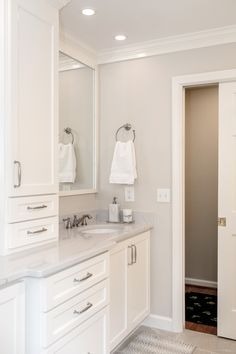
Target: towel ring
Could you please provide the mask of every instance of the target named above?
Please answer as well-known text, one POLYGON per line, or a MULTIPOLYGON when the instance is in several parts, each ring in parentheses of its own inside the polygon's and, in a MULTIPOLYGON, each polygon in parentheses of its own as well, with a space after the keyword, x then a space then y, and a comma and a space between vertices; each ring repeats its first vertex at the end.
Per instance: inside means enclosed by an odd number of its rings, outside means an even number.
POLYGON ((72 132, 72 129, 69 127, 68 127, 64 129, 64 132, 69 135, 71 135, 72 139, 72 144, 74 144, 74 136, 72 132))
MULTIPOLYGON (((125 124, 121 126, 121 127, 117 129, 115 137, 116 139, 117 142, 118 140, 118 134, 121 129, 126 129, 124 130, 129 131, 132 127, 132 125, 128 123, 125 124)), ((133 142, 134 142, 136 137, 135 130, 133 130, 133 142)))

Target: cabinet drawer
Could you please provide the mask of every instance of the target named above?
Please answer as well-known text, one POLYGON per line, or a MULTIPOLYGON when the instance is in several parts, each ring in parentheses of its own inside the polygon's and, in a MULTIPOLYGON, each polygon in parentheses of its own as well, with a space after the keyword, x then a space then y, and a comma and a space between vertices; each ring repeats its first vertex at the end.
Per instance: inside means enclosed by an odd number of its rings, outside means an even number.
POLYGON ((42 292, 43 300, 42 305, 45 312, 58 305, 66 301, 72 297, 83 291, 87 289, 93 285, 104 279, 108 276, 109 268, 109 258, 108 252, 90 259, 75 266, 74 266, 45 279, 42 286, 42 292))
POLYGON ((53 217, 49 218, 46 218, 38 220, 22 222, 13 224, 7 224, 7 243, 6 248, 10 251, 15 252, 13 251, 18 251, 22 248, 23 249, 50 242, 58 239, 58 217, 53 217))
POLYGON ((47 347, 60 338, 65 335, 80 324, 97 312, 107 305, 109 300, 109 286, 108 279, 104 281, 99 283, 91 288, 80 294, 74 297, 51 311, 47 313, 42 314, 42 324, 41 322, 43 336, 42 341, 42 345, 45 349, 47 347))
POLYGON ((88 320, 57 342, 49 349, 44 351, 43 354, 85 354, 89 353, 94 354, 109 354, 108 343, 108 314, 109 308, 107 307, 93 316, 88 320))
POLYGON ((58 215, 58 196, 54 195, 47 196, 36 196, 30 197, 8 198, 8 222, 10 223, 31 220, 46 217, 54 216, 58 215))

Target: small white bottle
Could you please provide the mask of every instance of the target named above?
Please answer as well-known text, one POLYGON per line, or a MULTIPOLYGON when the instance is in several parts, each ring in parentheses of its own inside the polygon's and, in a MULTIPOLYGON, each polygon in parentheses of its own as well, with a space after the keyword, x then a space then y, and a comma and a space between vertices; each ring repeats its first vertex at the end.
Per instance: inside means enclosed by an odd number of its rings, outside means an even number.
POLYGON ((132 209, 123 209, 123 222, 126 223, 132 223, 133 220, 132 209))
POLYGON ((117 197, 114 197, 113 199, 113 203, 111 204, 109 204, 109 222, 119 222, 120 220, 120 206, 121 205, 117 204, 117 197))

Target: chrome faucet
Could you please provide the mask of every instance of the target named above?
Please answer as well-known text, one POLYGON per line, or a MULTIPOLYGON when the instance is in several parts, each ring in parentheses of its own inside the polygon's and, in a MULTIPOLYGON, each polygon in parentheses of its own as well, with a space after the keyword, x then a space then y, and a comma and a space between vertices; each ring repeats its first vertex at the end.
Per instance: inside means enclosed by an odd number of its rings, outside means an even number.
POLYGON ((70 217, 63 219, 64 224, 65 222, 65 227, 66 229, 70 229, 81 226, 85 226, 87 225, 87 221, 88 219, 92 219, 92 216, 88 214, 85 214, 78 218, 75 214, 72 222, 70 217))

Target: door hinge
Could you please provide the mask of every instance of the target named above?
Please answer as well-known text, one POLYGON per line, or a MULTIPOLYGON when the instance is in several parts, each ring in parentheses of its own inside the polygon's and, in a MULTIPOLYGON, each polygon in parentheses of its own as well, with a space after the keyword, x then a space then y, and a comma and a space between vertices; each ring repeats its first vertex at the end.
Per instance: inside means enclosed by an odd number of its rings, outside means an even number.
POLYGON ((218 217, 218 226, 224 226, 225 228, 226 224, 226 217, 218 217))

